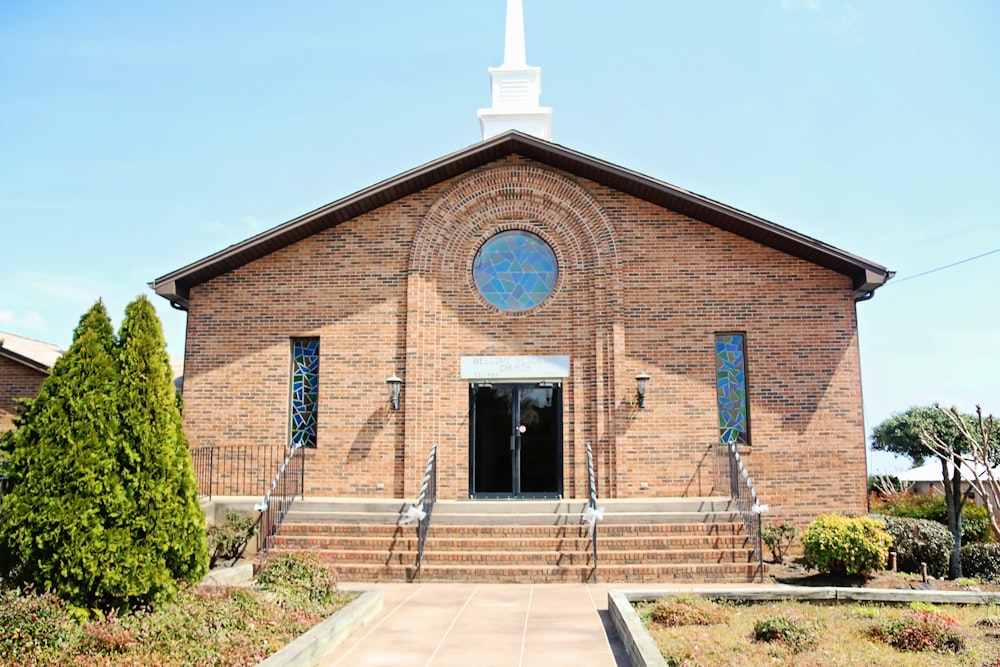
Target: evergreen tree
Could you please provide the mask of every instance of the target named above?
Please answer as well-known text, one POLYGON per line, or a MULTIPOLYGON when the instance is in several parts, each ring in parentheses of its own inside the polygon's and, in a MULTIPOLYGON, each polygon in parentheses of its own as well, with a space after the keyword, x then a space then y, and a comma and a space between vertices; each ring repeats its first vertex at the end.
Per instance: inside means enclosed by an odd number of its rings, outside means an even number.
POLYGON ((10 491, 5 497, 0 526, 0 569, 10 581, 29 583, 55 593, 79 607, 109 609, 160 603, 173 597, 182 581, 197 582, 208 567, 203 514, 199 506, 192 462, 185 442, 160 323, 150 302, 141 296, 128 306, 117 344, 105 307, 99 302, 82 317, 69 349, 61 356, 11 436, 10 491))
POLYGON ((119 330, 117 354, 120 377, 118 396, 120 423, 125 444, 121 462, 123 485, 136 507, 129 518, 136 545, 134 556, 142 569, 140 579, 149 582, 152 597, 172 596, 178 581, 197 582, 205 575, 208 565, 204 514, 199 505, 197 484, 192 461, 182 430, 175 389, 160 322, 152 305, 144 295, 126 306, 125 317, 119 330))
POLYGON ((128 560, 134 542, 125 525, 133 506, 123 487, 117 457, 123 449, 116 393, 118 370, 114 355, 114 334, 104 305, 98 302, 81 318, 69 349, 60 357, 12 436, 13 449, 9 469, 11 488, 4 500, 0 545, 5 572, 81 606, 115 606, 114 601, 130 597, 132 591, 126 571, 120 565, 128 560))

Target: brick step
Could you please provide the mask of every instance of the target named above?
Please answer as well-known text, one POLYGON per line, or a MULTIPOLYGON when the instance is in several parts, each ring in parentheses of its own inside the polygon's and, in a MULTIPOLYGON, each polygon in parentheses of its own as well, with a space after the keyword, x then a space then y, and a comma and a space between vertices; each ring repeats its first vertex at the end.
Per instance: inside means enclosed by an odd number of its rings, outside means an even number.
MULTIPOLYGON (((426 563, 421 567, 419 580, 424 582, 437 581, 524 583, 563 583, 595 580, 606 583, 650 582, 697 583, 705 582, 720 583, 744 583, 753 581, 760 575, 756 563, 677 565, 600 565, 597 570, 585 565, 564 567, 538 566, 487 567, 463 565, 431 565, 426 563)), ((358 564, 337 564, 338 579, 343 582, 402 582, 415 580, 416 568, 411 565, 358 564)))
MULTIPOLYGON (((487 512, 446 514, 439 512, 436 507, 433 513, 433 526, 457 525, 506 526, 514 523, 518 525, 559 526, 573 526, 581 524, 581 513, 533 513, 515 514, 507 512, 491 513, 487 512)), ((610 526, 620 524, 633 525, 637 524, 704 523, 737 522, 741 518, 737 512, 727 511, 719 512, 673 511, 669 512, 623 512, 611 514, 605 513, 604 524, 610 526)), ((285 523, 304 524, 343 524, 395 526, 404 514, 390 513, 327 511, 310 510, 290 511, 285 519, 285 523)))
MULTIPOLYGON (((462 500, 438 500, 433 507, 435 515, 484 514, 530 515, 547 514, 582 514, 588 503, 585 499, 466 499, 462 500)), ((684 512, 716 512, 733 511, 735 505, 731 499, 724 497, 689 497, 681 498, 625 499, 599 499, 598 506, 605 508, 606 515, 684 512)), ((398 499, 388 500, 337 498, 309 498, 294 502, 289 513, 290 517, 302 512, 335 513, 394 514, 401 517, 415 501, 398 499)))
MULTIPOLYGON (((433 507, 434 523, 440 525, 504 525, 515 523, 522 525, 578 525, 588 502, 584 500, 536 500, 514 499, 478 500, 439 500, 433 507)), ((676 523, 738 521, 739 517, 731 499, 714 497, 693 497, 666 499, 604 499, 598 504, 605 509, 604 522, 608 524, 676 523)), ((285 520, 290 523, 394 525, 413 503, 403 500, 327 499, 311 499, 295 502, 285 520)))
MULTIPOLYGON (((463 551, 494 551, 501 547, 509 551, 585 551, 591 548, 591 539, 584 537, 542 537, 499 539, 494 537, 448 536, 440 537, 433 529, 427 540, 425 549, 436 551, 458 550, 463 551)), ((616 537, 599 535, 599 544, 602 551, 628 551, 690 549, 740 549, 749 547, 746 535, 726 536, 624 536, 616 537)), ((378 551, 411 551, 417 549, 417 537, 391 537, 303 535, 290 535, 278 534, 275 544, 280 548, 308 550, 315 549, 378 551)))
MULTIPOLYGON (((569 526, 515 525, 440 525, 433 522, 431 530, 435 536, 460 536, 464 535, 485 537, 519 535, 539 535, 561 537, 587 537, 588 525, 581 524, 569 526)), ((742 534, 744 530, 741 522, 709 523, 692 523, 638 524, 634 525, 597 524, 599 539, 632 535, 700 534, 709 535, 733 535, 742 534)), ((352 535, 356 536, 401 537, 415 534, 416 528, 411 526, 344 524, 291 523, 286 520, 280 531, 280 535, 296 535, 315 534, 331 536, 352 535)))
MULTIPOLYGON (((447 551, 425 550, 424 564, 459 564, 496 566, 523 565, 535 566, 540 565, 590 565, 594 554, 590 550, 562 551, 508 551, 502 550, 480 551, 467 551, 451 550, 447 551)), ((668 564, 675 563, 745 563, 752 559, 752 553, 746 549, 700 549, 696 550, 599 551, 598 562, 630 565, 652 563, 668 564)), ((333 549, 308 549, 309 553, 325 561, 339 564, 358 563, 413 564, 417 559, 417 550, 364 551, 333 549)), ((282 545, 281 550, 299 550, 282 545)))

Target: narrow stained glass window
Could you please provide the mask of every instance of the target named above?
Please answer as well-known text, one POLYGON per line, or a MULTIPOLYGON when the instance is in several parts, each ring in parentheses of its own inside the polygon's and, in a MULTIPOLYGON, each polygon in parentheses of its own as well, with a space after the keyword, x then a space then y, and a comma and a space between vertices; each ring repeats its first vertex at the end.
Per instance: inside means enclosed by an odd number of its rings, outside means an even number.
POLYGON ((725 333, 715 335, 715 347, 717 382, 717 389, 720 437, 723 442, 734 441, 738 444, 749 444, 749 428, 745 352, 745 338, 743 334, 735 333, 725 333))
POLYGON ((523 312, 541 304, 554 290, 558 274, 555 254, 550 246, 539 236, 526 231, 512 230, 502 232, 487 240, 477 254, 473 266, 473 276, 476 287, 485 300, 499 309, 510 312, 523 312))
POLYGON ((290 396, 290 446, 316 447, 318 395, 319 377, 319 339, 293 339, 290 396))

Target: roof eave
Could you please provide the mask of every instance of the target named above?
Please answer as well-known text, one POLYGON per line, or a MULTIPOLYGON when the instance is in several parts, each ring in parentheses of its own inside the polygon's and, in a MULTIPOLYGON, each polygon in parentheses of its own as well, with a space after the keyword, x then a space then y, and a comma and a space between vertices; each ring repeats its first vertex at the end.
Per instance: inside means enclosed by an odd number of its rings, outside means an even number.
POLYGON ((25 356, 11 350, 0 345, 0 356, 4 357, 21 364, 31 369, 47 375, 51 372, 51 368, 47 365, 34 359, 25 356))
POLYGON ((886 268, 771 222, 661 181, 556 144, 515 131, 510 131, 442 157, 354 193, 165 275, 150 283, 150 287, 178 308, 187 309, 191 287, 216 277, 285 246, 470 170, 511 154, 518 154, 541 163, 599 183, 779 250, 850 277, 857 295, 869 295, 893 275, 886 268))

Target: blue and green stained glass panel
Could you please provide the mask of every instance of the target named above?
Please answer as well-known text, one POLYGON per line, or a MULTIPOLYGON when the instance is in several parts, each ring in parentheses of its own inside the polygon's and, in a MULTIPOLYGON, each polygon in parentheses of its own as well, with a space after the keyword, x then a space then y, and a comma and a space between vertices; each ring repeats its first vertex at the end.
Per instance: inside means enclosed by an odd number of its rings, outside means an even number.
POLYGON ((485 300, 499 309, 509 312, 522 312, 540 305, 554 290, 558 275, 556 257, 551 247, 537 235, 519 230, 503 231, 489 239, 478 252, 473 264, 473 276, 476 287, 485 300))
POLYGON ((715 348, 717 379, 717 389, 720 437, 723 442, 734 441, 739 444, 749 444, 749 435, 744 334, 717 334, 715 338, 715 348))
POLYGON ((319 381, 319 339, 294 339, 292 343, 291 396, 291 413, 290 436, 292 446, 316 447, 318 393, 319 381))

